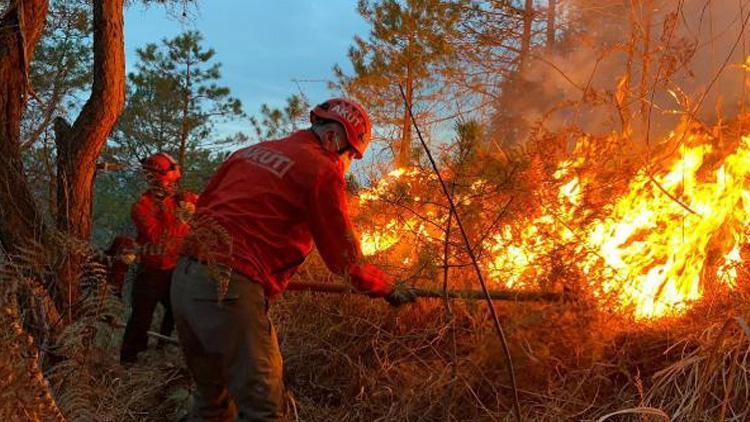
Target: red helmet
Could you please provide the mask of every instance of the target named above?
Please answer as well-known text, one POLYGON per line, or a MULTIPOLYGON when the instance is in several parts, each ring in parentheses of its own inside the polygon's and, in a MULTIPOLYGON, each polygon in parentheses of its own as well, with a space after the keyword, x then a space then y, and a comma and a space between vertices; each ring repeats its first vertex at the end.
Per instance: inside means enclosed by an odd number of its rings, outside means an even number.
POLYGON ((181 178, 181 171, 177 162, 173 157, 166 153, 161 152, 156 154, 155 154, 142 161, 142 168, 150 174, 151 176, 160 181, 175 182, 181 178))
POLYGON ((371 122, 367 113, 363 107, 357 103, 349 99, 343 98, 332 98, 318 105, 311 111, 310 116, 311 123, 315 123, 317 119, 331 120, 340 123, 345 129, 349 143, 355 151, 355 155, 357 159, 361 159, 370 142, 371 136, 371 122))

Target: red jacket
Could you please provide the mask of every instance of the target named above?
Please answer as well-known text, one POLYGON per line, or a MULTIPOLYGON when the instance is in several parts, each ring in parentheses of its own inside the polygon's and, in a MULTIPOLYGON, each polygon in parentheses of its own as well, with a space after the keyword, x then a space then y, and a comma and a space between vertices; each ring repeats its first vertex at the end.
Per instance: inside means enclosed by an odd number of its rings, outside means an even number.
POLYGON ((142 248, 141 258, 143 265, 150 268, 166 270, 174 268, 179 257, 179 253, 182 241, 189 231, 189 225, 179 219, 176 213, 180 206, 180 201, 195 204, 198 198, 196 194, 187 191, 160 199, 154 190, 147 190, 133 206, 131 212, 132 219, 138 231, 137 242, 142 248))
POLYGON ((134 239, 122 235, 118 235, 113 240, 110 246, 103 254, 108 258, 108 262, 101 262, 107 266, 107 280, 117 296, 121 296, 122 288, 130 265, 122 260, 122 254, 136 249, 136 243, 134 239))
POLYGON ((232 238, 231 267, 263 285, 267 295, 272 297, 285 289, 289 279, 312 250, 314 241, 329 270, 340 275, 351 274, 354 285, 361 290, 376 291, 380 281, 375 276, 365 280, 355 275, 362 273, 357 263, 361 257, 360 247, 349 217, 346 199, 344 172, 338 157, 322 148, 312 131, 303 130, 283 139, 264 142, 235 152, 224 162, 201 195, 197 205, 197 215, 218 222, 232 238))

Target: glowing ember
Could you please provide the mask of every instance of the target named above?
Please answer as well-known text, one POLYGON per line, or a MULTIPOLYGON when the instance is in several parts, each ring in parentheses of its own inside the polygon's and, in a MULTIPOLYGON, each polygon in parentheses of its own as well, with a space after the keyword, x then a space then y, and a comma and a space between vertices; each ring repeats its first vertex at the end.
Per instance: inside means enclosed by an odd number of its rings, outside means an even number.
MULTIPOLYGON (((400 241, 403 235, 408 234, 415 236, 423 236, 430 237, 424 224, 413 217, 403 217, 398 219, 392 218, 383 224, 379 224, 374 221, 370 221, 369 228, 362 231, 360 239, 362 253, 366 256, 372 255, 389 250, 400 241)), ((420 176, 420 171, 416 169, 406 169, 400 168, 390 172, 387 176, 381 179, 371 188, 360 193, 358 197, 360 204, 364 204, 381 200, 397 182, 402 181, 408 188, 412 187, 412 179, 420 176)), ((418 202, 422 199, 418 196, 413 196, 411 200, 418 202)), ((402 262, 409 263, 410 257, 402 258, 402 262)), ((433 211, 428 211, 426 216, 431 216, 433 211)))
POLYGON ((400 228, 397 220, 393 219, 387 223, 385 227, 379 230, 371 230, 365 231, 360 235, 361 241, 361 248, 363 255, 368 256, 389 249, 399 241, 401 237, 400 232, 400 228))
POLYGON ((385 178, 381 179, 370 189, 359 194, 359 200, 361 203, 365 203, 369 201, 375 201, 381 198, 386 193, 393 183, 405 176, 409 177, 417 175, 420 171, 417 169, 408 169, 400 168, 392 171, 385 178))
POLYGON ((516 221, 513 226, 506 225, 500 233, 493 236, 487 245, 492 257, 487 267, 490 278, 510 288, 521 288, 533 285, 543 269, 538 259, 549 255, 560 243, 574 240, 576 235, 566 223, 572 222, 580 205, 583 187, 580 178, 573 176, 565 182, 571 170, 582 165, 584 160, 580 159, 575 161, 563 161, 552 177, 562 183, 556 196, 556 203, 543 204, 541 213, 533 219, 516 221))

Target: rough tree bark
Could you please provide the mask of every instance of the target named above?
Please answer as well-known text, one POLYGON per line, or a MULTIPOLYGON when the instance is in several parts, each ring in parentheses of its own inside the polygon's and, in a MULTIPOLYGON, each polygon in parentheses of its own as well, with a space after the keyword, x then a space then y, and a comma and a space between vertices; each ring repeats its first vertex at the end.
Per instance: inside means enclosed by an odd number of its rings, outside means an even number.
POLYGON ((28 81, 28 65, 43 31, 48 8, 48 0, 15 0, 0 19, 0 243, 6 252, 12 252, 28 241, 40 241, 44 230, 42 219, 27 183, 21 156, 20 127, 21 117, 27 101, 28 81))
MULTIPOLYGON (((94 75, 91 94, 74 123, 70 126, 59 117, 55 124, 57 151, 57 210, 56 223, 58 230, 72 237, 85 241, 89 240, 92 227, 92 215, 93 186, 97 159, 124 106, 125 90, 125 69, 123 15, 123 0, 103 0, 93 2, 93 23, 94 75)), ((58 273, 61 300, 70 306, 77 297, 79 287, 76 278, 79 273, 82 257, 72 255, 58 273)))

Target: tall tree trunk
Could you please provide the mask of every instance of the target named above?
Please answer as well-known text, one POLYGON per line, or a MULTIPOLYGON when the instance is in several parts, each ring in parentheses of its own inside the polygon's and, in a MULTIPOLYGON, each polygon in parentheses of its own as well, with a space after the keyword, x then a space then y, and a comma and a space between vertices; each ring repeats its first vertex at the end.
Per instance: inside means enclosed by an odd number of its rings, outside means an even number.
POLYGON ((546 46, 548 51, 552 51, 555 45, 556 23, 556 6, 557 0, 548 0, 547 18, 546 37, 546 46))
MULTIPOLYGON (((125 86, 125 67, 123 21, 123 0, 99 0, 93 2, 94 52, 94 77, 90 96, 71 128, 59 121, 56 125, 58 197, 57 217, 56 221, 58 229, 69 236, 85 241, 89 240, 92 227, 92 212, 93 186, 97 159, 124 106, 125 86)), ((68 261, 58 273, 61 293, 57 300, 69 305, 77 299, 79 288, 77 277, 83 257, 71 255, 68 261)))
POLYGON ((396 163, 398 168, 405 168, 411 166, 411 151, 412 143, 411 139, 412 125, 411 118, 409 110, 412 106, 413 102, 413 78, 411 65, 407 63, 405 85, 406 104, 404 104, 404 111, 403 115, 401 140, 397 154, 397 158, 396 163))
POLYGON ((183 103, 181 128, 180 139, 178 162, 181 168, 184 168, 185 156, 187 144, 187 140, 189 131, 189 121, 190 102, 192 101, 191 80, 191 70, 190 51, 188 51, 188 55, 186 63, 186 79, 183 103))
POLYGON ((5 252, 12 252, 28 241, 40 241, 44 230, 43 222, 28 185, 22 162, 20 143, 20 125, 22 114, 26 106, 28 79, 28 65, 43 31, 48 8, 48 0, 15 0, 0 18, 0 242, 5 252))
POLYGON ((521 50, 519 60, 519 69, 520 73, 523 73, 529 58, 531 43, 532 29, 534 12, 533 7, 533 0, 526 0, 523 12, 523 30, 521 42, 521 50))

